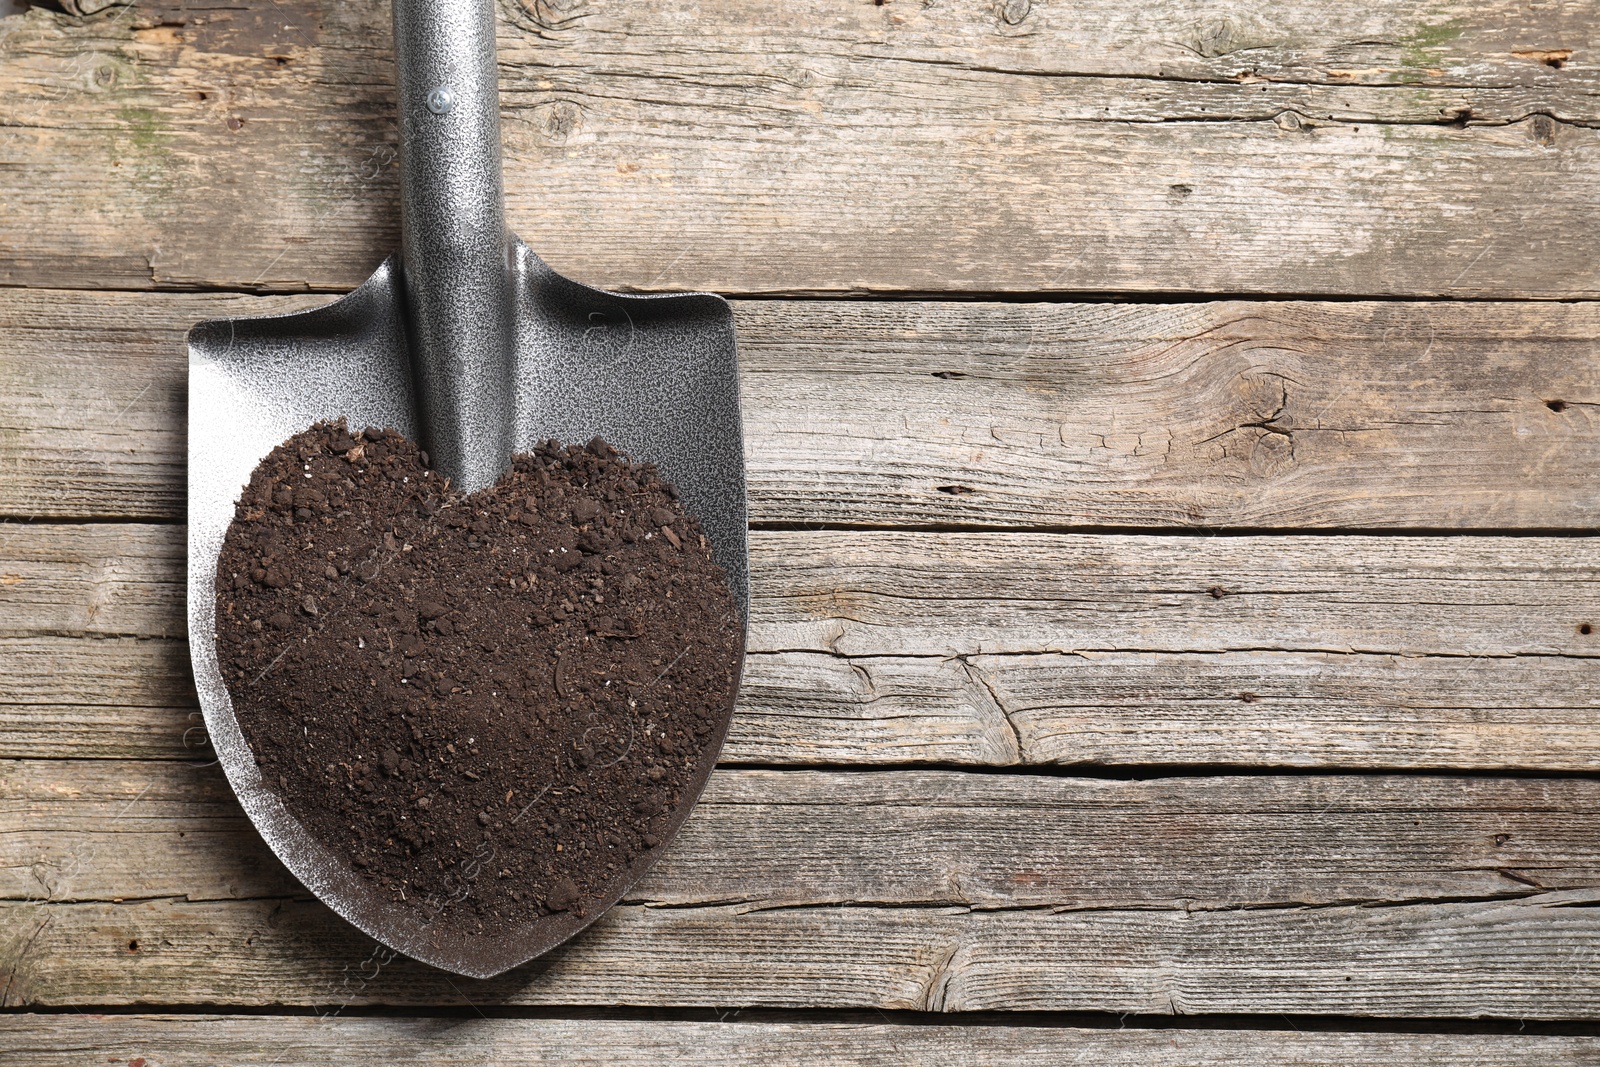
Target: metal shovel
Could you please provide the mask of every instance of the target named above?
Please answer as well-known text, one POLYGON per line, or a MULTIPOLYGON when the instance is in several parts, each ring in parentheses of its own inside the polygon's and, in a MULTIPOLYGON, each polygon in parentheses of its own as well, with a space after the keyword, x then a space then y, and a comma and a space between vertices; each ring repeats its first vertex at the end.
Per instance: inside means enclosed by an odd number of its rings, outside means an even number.
POLYGON ((314 839, 264 784, 217 667, 214 582, 219 552, 240 491, 258 462, 280 442, 318 420, 345 417, 351 427, 391 426, 427 447, 436 468, 467 492, 492 484, 509 466, 511 455, 547 438, 582 443, 597 435, 658 468, 678 485, 684 506, 699 519, 748 619, 745 488, 734 333, 729 306, 715 295, 626 296, 586 287, 555 274, 504 226, 494 0, 393 0, 401 156, 403 248, 349 296, 314 311, 277 317, 203 322, 189 332, 188 621, 195 681, 212 744, 244 809, 273 851, 306 887, 352 924, 399 952, 464 976, 489 977, 525 961, 566 939, 621 896, 622 888, 588 914, 558 913, 529 926, 526 936, 467 948, 367 887, 348 863, 314 839))

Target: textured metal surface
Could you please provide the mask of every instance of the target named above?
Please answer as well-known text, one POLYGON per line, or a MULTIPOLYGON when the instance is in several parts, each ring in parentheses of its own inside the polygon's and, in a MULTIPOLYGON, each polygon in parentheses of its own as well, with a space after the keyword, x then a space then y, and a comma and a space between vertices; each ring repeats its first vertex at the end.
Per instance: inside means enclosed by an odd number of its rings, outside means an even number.
MULTIPOLYGON (((396 42, 419 53, 399 60, 405 242, 401 258, 386 261, 360 288, 330 306, 288 316, 200 323, 189 334, 188 624, 196 686, 215 750, 245 811, 285 866, 332 909, 381 942, 416 959, 465 975, 486 978, 530 959, 585 927, 628 888, 623 884, 585 919, 565 912, 531 924, 522 935, 472 943, 441 933, 368 888, 345 862, 317 842, 263 783, 219 670, 215 642, 215 566, 239 493, 257 463, 280 442, 318 420, 345 417, 352 427, 389 426, 425 443, 458 484, 470 490, 489 484, 509 465, 509 456, 549 437, 580 443, 598 434, 639 459, 654 462, 679 488, 685 507, 701 521, 748 620, 745 489, 735 342, 730 307, 714 294, 635 296, 605 292, 562 278, 502 227, 497 113, 493 92, 492 9, 485 0, 465 4, 396 0, 396 42), (428 110, 428 96, 443 86, 453 98, 442 116, 428 110), (466 115, 461 127, 430 126, 466 115)), ((674 831, 689 811, 686 803, 669 827, 674 831)))
POLYGON ((502 184, 500 118, 495 59, 495 16, 492 0, 393 0, 401 174, 402 252, 408 319, 422 415, 423 442, 439 470, 468 491, 488 485, 505 469, 511 453, 512 371, 510 299, 502 184))

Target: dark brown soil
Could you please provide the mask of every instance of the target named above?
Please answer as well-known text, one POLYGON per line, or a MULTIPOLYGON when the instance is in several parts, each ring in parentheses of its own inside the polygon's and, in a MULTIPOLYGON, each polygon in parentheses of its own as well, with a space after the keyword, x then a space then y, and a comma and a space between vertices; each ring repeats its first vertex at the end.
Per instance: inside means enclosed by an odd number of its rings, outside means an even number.
POLYGON ((651 466, 634 464, 597 439, 586 447, 543 445, 489 489, 464 497, 426 467, 426 454, 394 432, 368 429, 352 438, 342 425, 320 424, 280 445, 258 466, 241 498, 218 564, 216 646, 235 710, 268 783, 309 830, 397 904, 417 909, 419 918, 476 936, 494 935, 554 912, 585 913, 617 892, 656 853, 720 748, 737 687, 744 634, 739 610, 698 526, 651 466))

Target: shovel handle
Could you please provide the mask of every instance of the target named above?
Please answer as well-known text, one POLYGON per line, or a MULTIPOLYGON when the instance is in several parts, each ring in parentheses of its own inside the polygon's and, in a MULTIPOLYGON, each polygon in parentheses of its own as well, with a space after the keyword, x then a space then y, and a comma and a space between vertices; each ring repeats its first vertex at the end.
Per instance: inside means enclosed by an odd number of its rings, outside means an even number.
POLYGON ((401 170, 402 262, 407 324, 425 448, 430 451, 434 468, 468 492, 490 484, 509 466, 513 439, 512 324, 508 236, 504 219, 494 0, 392 0, 397 79, 401 170))

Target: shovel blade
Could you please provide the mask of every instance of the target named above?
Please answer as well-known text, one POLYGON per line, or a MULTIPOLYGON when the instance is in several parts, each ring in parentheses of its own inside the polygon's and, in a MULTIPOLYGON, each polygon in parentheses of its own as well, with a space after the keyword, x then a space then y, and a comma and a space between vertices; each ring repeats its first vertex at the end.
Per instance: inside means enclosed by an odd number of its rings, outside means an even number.
MULTIPOLYGON (((561 912, 528 925, 524 935, 469 944, 426 923, 369 888, 346 861, 315 840, 264 783, 223 682, 214 645, 216 564, 238 497, 256 465, 278 444, 317 421, 344 417, 352 428, 391 427, 417 441, 420 430, 398 260, 390 259, 353 293, 325 307, 285 316, 203 322, 189 333, 188 624, 195 681, 211 741, 244 810, 273 851, 306 887, 352 924, 397 951, 451 972, 482 979, 503 972, 566 940, 621 897, 625 884, 584 917, 561 912)), ((699 520, 748 620, 745 485, 734 332, 729 305, 715 295, 632 296, 593 289, 557 275, 521 242, 513 239, 515 448, 525 452, 544 439, 581 443, 599 435, 637 460, 652 462, 678 486, 685 508, 699 520)), ((708 758, 693 787, 696 797, 713 760, 708 758)), ((687 802, 670 824, 675 831, 691 805, 687 802)))

